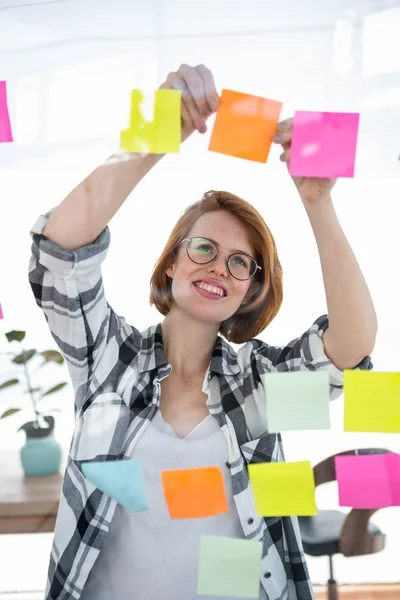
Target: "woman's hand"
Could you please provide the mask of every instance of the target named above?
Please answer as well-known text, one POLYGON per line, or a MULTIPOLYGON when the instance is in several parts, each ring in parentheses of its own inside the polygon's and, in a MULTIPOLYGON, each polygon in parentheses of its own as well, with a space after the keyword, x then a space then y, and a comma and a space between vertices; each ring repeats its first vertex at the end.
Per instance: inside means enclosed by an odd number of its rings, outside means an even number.
POLYGON ((196 130, 204 134, 207 130, 206 121, 218 108, 220 100, 215 87, 213 76, 210 70, 203 65, 199 65, 192 67, 182 63, 177 72, 169 73, 166 80, 160 87, 160 89, 173 89, 182 91, 181 120, 181 142, 185 140, 196 130))
MULTIPOLYGON (((330 193, 337 180, 335 179, 315 178, 291 176, 303 202, 310 204, 319 204, 330 200, 330 193)), ((274 142, 281 144, 284 151, 280 157, 281 160, 286 163, 288 170, 290 161, 293 121, 293 117, 279 123, 277 133, 274 138, 274 142)))

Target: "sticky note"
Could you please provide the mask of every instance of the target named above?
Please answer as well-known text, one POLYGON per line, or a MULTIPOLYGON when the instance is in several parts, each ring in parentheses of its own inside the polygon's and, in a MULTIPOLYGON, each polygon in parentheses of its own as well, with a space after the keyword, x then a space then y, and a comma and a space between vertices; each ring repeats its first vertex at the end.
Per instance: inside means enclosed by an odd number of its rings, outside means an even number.
POLYGON ((0 319, 3 319, 3 314, 1 304, 0 305, 0 319))
POLYGON ((249 464, 248 469, 250 479, 255 500, 257 515, 262 516, 289 516, 293 515, 306 516, 318 514, 315 499, 315 483, 310 461, 295 462, 263 463, 249 464))
POLYGON ((5 142, 13 142, 10 119, 8 110, 7 99, 6 81, 0 81, 0 143, 5 142))
POLYGON ((349 507, 364 509, 369 509, 393 506, 400 506, 400 454, 374 454, 376 455, 335 456, 336 477, 338 482, 339 498, 339 505, 349 507))
POLYGON ((120 460, 118 461, 102 461, 86 462, 82 463, 82 471, 85 477, 94 485, 103 492, 116 500, 121 505, 134 512, 148 511, 146 502, 141 462, 138 460, 120 460))
POLYGON ((281 102, 230 90, 224 89, 221 95, 219 108, 217 112, 215 121, 209 145, 209 150, 249 160, 265 163, 268 157, 273 137, 276 133, 280 113, 282 106, 281 102))
POLYGON ((287 430, 301 430, 330 429, 330 423, 329 410, 330 390, 329 373, 321 371, 319 372, 302 372, 268 373, 262 376, 266 396, 267 426, 269 432, 279 432, 287 430))
POLYGON ((294 116, 289 171, 292 176, 319 178, 331 178, 346 177, 351 179, 354 175, 359 119, 359 113, 314 112, 304 111, 296 111, 294 116))
POLYGON ((140 106, 144 99, 144 94, 139 90, 131 90, 130 120, 129 128, 121 132, 120 143, 120 148, 129 152, 138 153, 151 153, 162 154, 179 152, 181 137, 181 100, 182 92, 178 90, 155 90, 153 121, 146 121, 140 106))
POLYGON ((165 497, 170 516, 175 519, 196 518, 208 517, 227 512, 229 511, 229 505, 225 494, 223 474, 221 470, 217 467, 171 470, 162 471, 161 476, 165 497))
POLYGON ((262 550, 262 542, 249 540, 202 535, 200 541, 197 593, 201 595, 223 596, 245 598, 259 598, 262 550))
POLYGON ((344 431, 394 433, 400 433, 400 372, 376 372, 357 370, 344 370, 344 431))

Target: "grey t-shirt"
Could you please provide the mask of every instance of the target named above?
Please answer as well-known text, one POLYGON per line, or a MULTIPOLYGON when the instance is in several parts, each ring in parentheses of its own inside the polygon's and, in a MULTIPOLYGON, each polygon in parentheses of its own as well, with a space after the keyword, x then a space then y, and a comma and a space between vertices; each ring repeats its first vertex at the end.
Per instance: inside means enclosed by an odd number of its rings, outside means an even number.
MULTIPOLYGON (((118 504, 111 526, 99 556, 92 569, 82 595, 82 600, 147 600, 155 598, 166 600, 234 600, 226 597, 199 596, 197 592, 198 556, 201 535, 213 535, 244 539, 243 533, 232 492, 231 476, 226 466, 228 451, 225 438, 214 418, 210 414, 184 438, 178 437, 172 427, 163 420, 159 409, 135 447, 132 458, 141 460, 148 508, 147 512, 132 512, 118 504), (224 474, 225 489, 230 508, 229 512, 206 518, 192 519, 170 519, 160 477, 161 470, 206 467, 218 466, 224 474)), ((260 583, 260 600, 267 600, 267 596, 260 583)))

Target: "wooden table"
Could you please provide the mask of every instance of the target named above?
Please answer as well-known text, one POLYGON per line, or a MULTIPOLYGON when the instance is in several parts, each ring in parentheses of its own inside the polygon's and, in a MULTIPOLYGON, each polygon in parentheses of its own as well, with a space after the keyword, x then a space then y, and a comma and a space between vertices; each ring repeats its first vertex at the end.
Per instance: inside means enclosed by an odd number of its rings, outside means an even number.
POLYGON ((67 453, 63 448, 63 458, 60 469, 60 473, 46 476, 25 476, 19 457, 19 450, 0 451, 0 534, 53 532, 58 508, 65 463, 64 457, 67 453))

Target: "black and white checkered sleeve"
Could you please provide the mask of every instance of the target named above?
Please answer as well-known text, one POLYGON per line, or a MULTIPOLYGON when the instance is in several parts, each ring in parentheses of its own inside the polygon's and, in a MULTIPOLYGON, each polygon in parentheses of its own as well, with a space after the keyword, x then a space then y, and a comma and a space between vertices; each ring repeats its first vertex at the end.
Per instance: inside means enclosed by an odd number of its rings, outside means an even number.
MULTIPOLYGON (((300 371, 302 370, 317 371, 321 370, 328 371, 330 378, 330 391, 331 399, 337 399, 342 393, 344 377, 343 371, 337 368, 325 353, 322 337, 329 325, 328 315, 323 315, 314 321, 310 328, 299 337, 292 340, 286 345, 281 347, 271 346, 258 339, 251 340, 253 347, 252 357, 256 364, 259 373, 274 372, 300 371)), ((353 369, 372 370, 373 366, 370 355, 366 357, 353 369)))
POLYGON ((38 218, 31 231, 32 242, 32 252, 29 265, 29 281, 37 304, 43 311, 52 335, 62 353, 66 359, 75 391, 79 385, 89 380, 106 349, 110 354, 110 360, 114 360, 118 354, 117 346, 126 320, 116 315, 108 303, 105 296, 101 271, 101 264, 106 256, 110 242, 110 233, 107 227, 93 243, 73 251, 67 250, 43 236, 43 230, 54 208, 45 215, 38 218))

